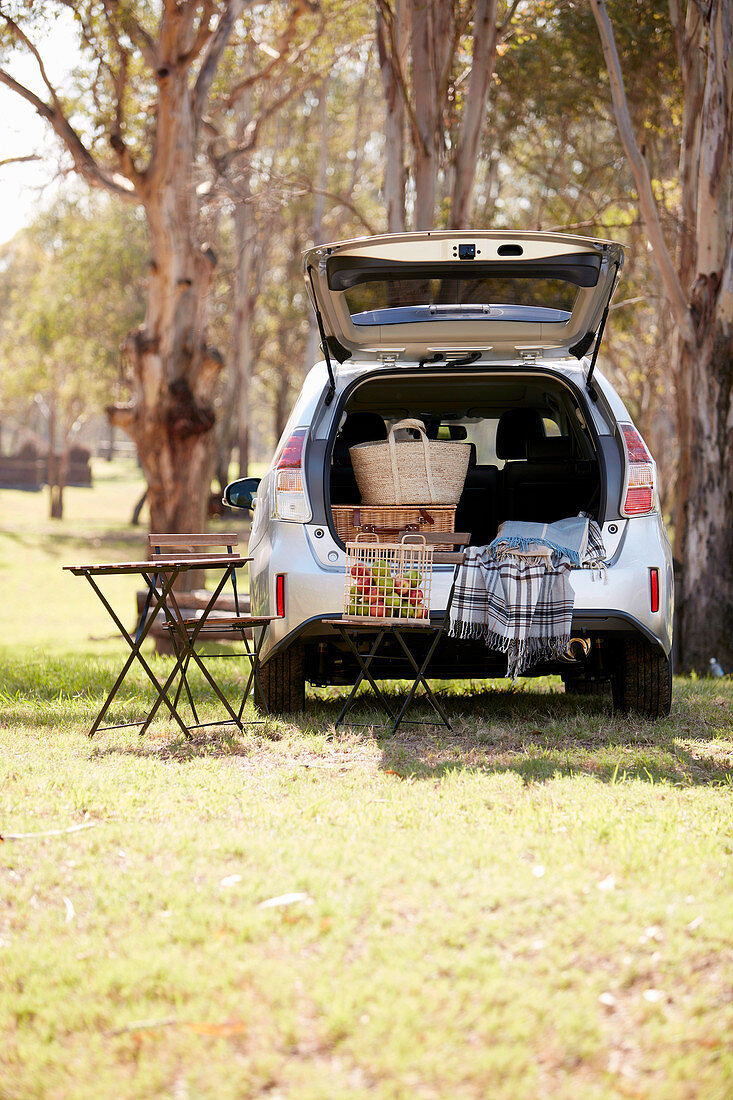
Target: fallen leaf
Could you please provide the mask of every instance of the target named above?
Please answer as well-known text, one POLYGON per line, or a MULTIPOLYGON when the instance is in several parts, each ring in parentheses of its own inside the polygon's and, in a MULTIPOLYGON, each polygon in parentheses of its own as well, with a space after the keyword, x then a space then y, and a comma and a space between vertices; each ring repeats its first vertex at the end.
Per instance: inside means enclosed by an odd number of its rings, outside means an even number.
POLYGON ((75 910, 73 905, 71 901, 68 897, 64 897, 63 899, 66 910, 66 914, 65 921, 66 924, 70 923, 74 920, 75 916, 75 910))
POLYGON ((258 908, 263 909, 282 907, 302 902, 312 904, 312 900, 308 894, 300 892, 292 892, 270 898, 259 903, 258 908))
POLYGON ((658 1003, 666 998, 662 990, 654 989, 648 989, 643 991, 643 998, 650 1003, 658 1003))
POLYGON ((610 875, 604 879, 597 883, 597 889, 603 892, 609 892, 615 889, 616 884, 614 876, 610 875))
POLYGON ((604 991, 598 998, 599 1002, 608 1008, 613 1008, 616 1004, 616 997, 609 991, 604 991))
POLYGON ((242 876, 238 874, 234 874, 227 876, 220 881, 220 886, 225 887, 230 887, 236 884, 242 880, 242 876))

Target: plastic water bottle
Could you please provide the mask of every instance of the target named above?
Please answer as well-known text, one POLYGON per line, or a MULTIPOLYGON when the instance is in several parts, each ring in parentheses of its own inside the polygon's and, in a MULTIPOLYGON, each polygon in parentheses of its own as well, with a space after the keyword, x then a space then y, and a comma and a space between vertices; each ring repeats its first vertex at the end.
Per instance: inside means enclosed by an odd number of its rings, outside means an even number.
POLYGON ((709 675, 714 678, 719 678, 724 677, 725 674, 723 669, 716 657, 711 657, 709 660, 709 675))

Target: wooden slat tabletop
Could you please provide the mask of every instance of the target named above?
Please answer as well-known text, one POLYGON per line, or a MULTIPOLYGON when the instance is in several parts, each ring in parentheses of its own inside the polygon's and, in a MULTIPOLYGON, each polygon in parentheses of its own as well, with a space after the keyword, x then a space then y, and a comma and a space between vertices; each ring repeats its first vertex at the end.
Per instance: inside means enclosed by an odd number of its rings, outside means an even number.
POLYGON ((97 575, 154 572, 163 572, 175 569, 185 570, 205 568, 213 568, 232 565, 238 567, 247 564, 252 558, 236 555, 220 555, 212 556, 202 555, 195 557, 187 557, 183 559, 163 560, 153 560, 130 562, 71 565, 62 567, 78 576, 88 573, 97 575))

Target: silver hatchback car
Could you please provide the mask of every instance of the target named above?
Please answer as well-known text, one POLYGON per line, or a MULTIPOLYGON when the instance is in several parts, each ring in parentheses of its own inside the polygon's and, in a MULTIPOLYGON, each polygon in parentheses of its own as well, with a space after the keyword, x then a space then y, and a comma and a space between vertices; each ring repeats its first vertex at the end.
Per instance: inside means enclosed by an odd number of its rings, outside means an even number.
MULTIPOLYGON (((472 445, 469 467, 456 515, 456 530, 470 532, 472 545, 489 544, 503 520, 534 520, 547 523, 586 512, 599 523, 607 556, 607 582, 598 583, 587 569, 573 570, 574 606, 570 647, 561 660, 532 667, 529 675, 560 674, 568 691, 589 694, 611 689, 614 707, 655 718, 670 710, 673 601, 672 557, 658 502, 656 466, 620 397, 596 366, 599 345, 623 259, 623 249, 613 242, 540 232, 438 231, 355 239, 313 248, 304 253, 305 280, 318 320, 324 358, 309 371, 265 477, 242 479, 226 487, 225 504, 254 509, 250 543, 252 612, 277 616, 262 647, 262 689, 273 714, 303 709, 306 684, 353 684, 359 671, 349 653, 320 621, 343 612, 346 551, 334 521, 333 506, 361 502, 348 451, 355 443, 385 438, 390 427, 406 417, 422 420, 431 439, 458 439, 472 445)), ((507 658, 479 643, 445 637, 430 663, 431 678, 472 679, 505 675, 507 658)), ((453 567, 435 565, 430 610, 444 610, 453 578, 453 567)))

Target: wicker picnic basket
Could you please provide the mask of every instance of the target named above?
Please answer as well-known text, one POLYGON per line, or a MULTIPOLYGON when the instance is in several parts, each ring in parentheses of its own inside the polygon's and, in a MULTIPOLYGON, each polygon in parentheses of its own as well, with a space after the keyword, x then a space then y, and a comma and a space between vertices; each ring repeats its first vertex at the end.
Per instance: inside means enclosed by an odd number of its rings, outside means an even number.
MULTIPOLYGON (((380 542, 396 542, 404 533, 419 532, 427 533, 454 532, 456 505, 402 506, 385 506, 333 505, 332 511, 336 532, 344 543, 353 541, 360 532, 376 534, 380 542)), ((434 544, 436 550, 454 548, 452 544, 434 544)))
POLYGON ((471 451, 470 444, 428 439, 423 422, 415 419, 403 419, 392 426, 387 440, 359 444, 349 449, 353 467, 363 504, 370 506, 417 504, 446 505, 457 504, 463 489, 471 451), (420 435, 420 440, 395 441, 395 432, 407 428, 416 429, 420 435))

